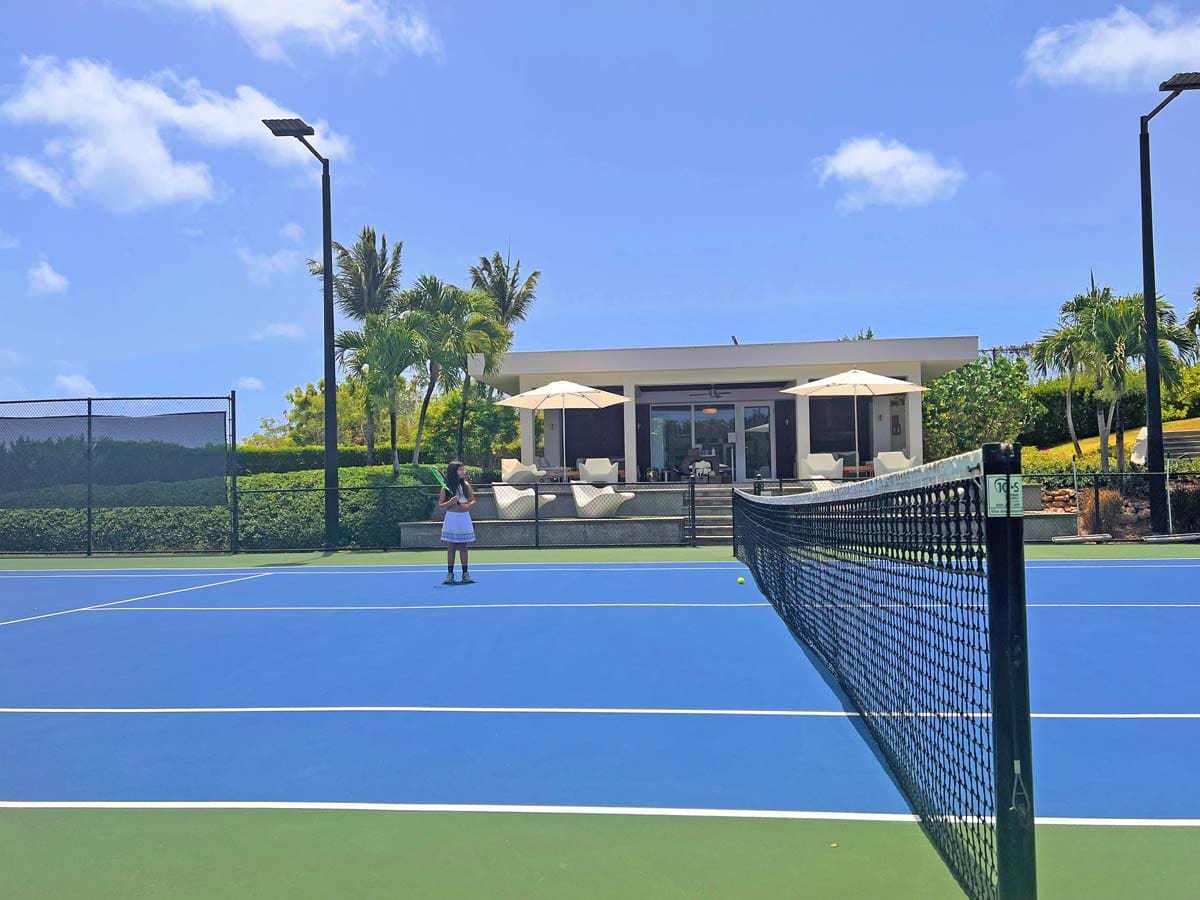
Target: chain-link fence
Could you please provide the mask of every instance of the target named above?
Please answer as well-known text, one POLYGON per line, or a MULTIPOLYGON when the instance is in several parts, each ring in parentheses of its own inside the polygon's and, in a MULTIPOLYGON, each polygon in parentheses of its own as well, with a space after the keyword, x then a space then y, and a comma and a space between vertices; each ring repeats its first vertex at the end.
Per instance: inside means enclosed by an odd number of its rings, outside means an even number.
POLYGON ((1184 470, 1165 473, 1135 472, 1071 472, 1025 475, 1025 508, 1027 519, 1027 540, 1042 541, 1056 538, 1108 536, 1116 540, 1140 540, 1151 534, 1150 489, 1155 479, 1167 482, 1168 530, 1174 534, 1192 534, 1200 532, 1200 472, 1184 470))
POLYGON ((0 553, 68 553, 174 551, 227 551, 235 545, 234 395, 222 397, 159 397, 0 401, 0 553))

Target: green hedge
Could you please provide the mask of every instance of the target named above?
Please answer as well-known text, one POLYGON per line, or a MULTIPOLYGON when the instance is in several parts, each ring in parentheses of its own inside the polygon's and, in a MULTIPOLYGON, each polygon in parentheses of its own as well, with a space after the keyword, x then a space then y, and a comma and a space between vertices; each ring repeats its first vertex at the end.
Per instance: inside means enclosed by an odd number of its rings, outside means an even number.
MULTIPOLYGON (((119 485, 135 483, 155 472, 159 481, 181 481, 226 476, 226 450, 225 444, 188 447, 166 442, 100 439, 94 442, 92 458, 92 479, 95 484, 119 485)), ((86 439, 73 437, 41 440, 20 439, 0 444, 0 484, 11 490, 28 489, 86 482, 88 469, 86 439)))
MULTIPOLYGON (((1045 410, 1024 430, 1019 439, 1024 445, 1044 448, 1070 442, 1070 436, 1066 420, 1066 378, 1032 384, 1031 395, 1045 410)), ((1077 385, 1073 393, 1073 414, 1077 435, 1080 439, 1099 435, 1093 399, 1094 394, 1090 387, 1077 385)), ((1131 377, 1132 387, 1122 400, 1122 413, 1125 429, 1135 431, 1145 424, 1146 406, 1144 376, 1137 373, 1131 377)))
MULTIPOLYGON (((324 448, 320 446, 266 448, 242 446, 237 451, 239 475, 249 475, 296 472, 322 469, 324 465, 324 448)), ((368 468, 366 448, 361 446, 340 446, 339 451, 339 468, 368 468)), ((449 461, 430 458, 418 467, 422 483, 436 483, 429 470, 432 465, 442 469, 449 461)), ((468 465, 471 479, 482 484, 500 480, 499 473, 468 465)), ((412 459, 413 447, 398 447, 402 474, 414 475, 414 467, 407 461, 412 459)), ((381 445, 376 447, 375 466, 386 466, 390 472, 391 453, 389 448, 381 445)))
MULTIPOLYGON (((171 482, 152 481, 120 485, 94 484, 92 490, 92 503, 95 508, 165 506, 227 506, 229 502, 229 490, 227 480, 224 476, 187 481, 171 482)), ((65 484, 0 493, 0 508, 56 508, 85 509, 88 501, 88 490, 85 484, 65 484)))
MULTIPOLYGON (((393 477, 390 465, 339 470, 341 545, 352 548, 398 546, 400 529, 405 522, 429 520, 438 494, 437 478, 429 467, 407 467, 398 479, 393 477)), ((324 539, 323 471, 319 470, 264 474, 239 478, 240 547, 247 550, 320 548, 324 539)), ((94 509, 93 544, 96 552, 225 551, 230 547, 231 511, 228 505, 159 505, 94 509)), ((85 552, 86 548, 86 510, 81 506, 74 508, 0 508, 0 553, 32 552, 53 553, 85 552)), ((481 472, 468 469, 471 479, 479 481, 481 472)), ((170 486, 186 492, 183 484, 170 486)), ((30 492, 23 499, 37 499, 30 492)))

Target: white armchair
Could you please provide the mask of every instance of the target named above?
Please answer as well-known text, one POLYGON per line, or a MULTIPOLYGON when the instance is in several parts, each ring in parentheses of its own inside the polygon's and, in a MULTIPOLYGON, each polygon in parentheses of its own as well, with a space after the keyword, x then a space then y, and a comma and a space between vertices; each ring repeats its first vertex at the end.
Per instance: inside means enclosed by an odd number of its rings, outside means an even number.
MULTIPOLYGON (((531 488, 523 489, 504 484, 498 484, 493 486, 495 500, 498 514, 501 519, 532 519, 535 514, 535 490, 531 488)), ((537 494, 538 508, 543 507, 555 499, 554 495, 550 493, 537 494)))
POLYGON ((582 461, 579 466, 579 479, 581 483, 594 484, 611 484, 617 482, 619 474, 619 466, 616 462, 612 463, 606 458, 589 458, 582 461))
POLYGON ((821 478, 839 480, 843 478, 843 469, 844 461, 836 458, 830 453, 808 454, 799 460, 799 470, 801 478, 821 478))
POLYGON ((873 467, 874 475, 878 476, 906 470, 914 466, 915 460, 907 458, 903 452, 895 451, 881 451, 875 456, 873 467))
POLYGON ((622 505, 635 497, 633 492, 618 492, 610 485, 598 486, 582 483, 572 483, 571 489, 579 518, 602 518, 614 516, 622 505))
POLYGON ((507 484, 533 484, 546 475, 546 472, 533 465, 526 465, 515 459, 501 459, 501 466, 502 481, 507 484))

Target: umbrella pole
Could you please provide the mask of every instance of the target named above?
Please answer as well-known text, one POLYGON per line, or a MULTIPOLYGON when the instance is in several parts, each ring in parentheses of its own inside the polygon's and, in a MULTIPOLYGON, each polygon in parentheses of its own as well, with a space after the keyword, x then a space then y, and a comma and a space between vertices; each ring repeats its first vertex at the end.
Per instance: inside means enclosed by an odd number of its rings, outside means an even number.
POLYGON ((855 434, 854 441, 854 449, 855 465, 857 469, 861 465, 859 446, 859 425, 857 398, 857 387, 855 393, 852 397, 852 402, 854 406, 854 430, 855 434))
POLYGON ((564 394, 561 399, 561 418, 560 429, 562 436, 562 450, 563 482, 566 483, 569 479, 569 470, 567 461, 566 442, 565 396, 564 394))

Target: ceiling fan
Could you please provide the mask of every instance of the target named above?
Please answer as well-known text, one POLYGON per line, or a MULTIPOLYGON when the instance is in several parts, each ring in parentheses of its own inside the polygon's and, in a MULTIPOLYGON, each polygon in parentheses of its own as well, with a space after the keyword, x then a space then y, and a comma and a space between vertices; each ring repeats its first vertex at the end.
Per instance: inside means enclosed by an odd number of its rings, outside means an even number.
POLYGON ((690 394, 689 396, 703 398, 711 400, 716 400, 731 394, 731 391, 718 391, 715 386, 710 384, 705 391, 690 394))

